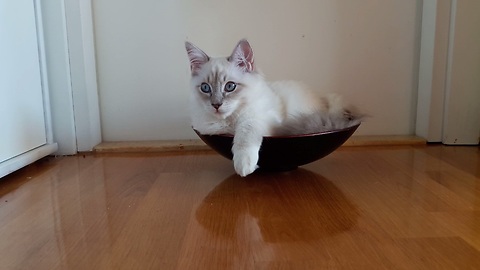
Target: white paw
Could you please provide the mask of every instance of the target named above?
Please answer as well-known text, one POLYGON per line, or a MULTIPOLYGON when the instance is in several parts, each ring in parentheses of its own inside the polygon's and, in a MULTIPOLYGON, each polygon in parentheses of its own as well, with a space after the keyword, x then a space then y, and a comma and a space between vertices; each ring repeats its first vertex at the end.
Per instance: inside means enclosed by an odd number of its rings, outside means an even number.
POLYGON ((234 153, 233 161, 235 170, 240 176, 244 177, 252 173, 258 168, 257 164, 259 156, 258 155, 258 150, 255 148, 251 148, 249 149, 241 150, 234 153))

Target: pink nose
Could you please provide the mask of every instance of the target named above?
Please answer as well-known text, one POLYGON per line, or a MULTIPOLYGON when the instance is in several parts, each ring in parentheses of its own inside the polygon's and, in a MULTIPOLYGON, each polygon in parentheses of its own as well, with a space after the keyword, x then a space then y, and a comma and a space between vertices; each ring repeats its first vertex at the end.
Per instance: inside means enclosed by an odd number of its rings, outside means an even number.
POLYGON ((216 103, 211 105, 217 110, 219 109, 219 107, 223 104, 221 103, 216 103))

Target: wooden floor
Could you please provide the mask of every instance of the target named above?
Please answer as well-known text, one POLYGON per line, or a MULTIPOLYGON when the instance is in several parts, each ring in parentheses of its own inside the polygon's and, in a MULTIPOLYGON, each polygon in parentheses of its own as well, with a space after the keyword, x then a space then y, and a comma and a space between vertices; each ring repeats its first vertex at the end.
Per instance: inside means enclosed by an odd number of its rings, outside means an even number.
POLYGON ((447 147, 437 145, 433 146, 367 147, 344 147, 322 160, 287 173, 256 173, 246 178, 236 177, 231 162, 212 153, 168 154, 91 155, 71 157, 47 158, 0 180, 0 269, 480 269, 480 152, 478 147, 447 147))

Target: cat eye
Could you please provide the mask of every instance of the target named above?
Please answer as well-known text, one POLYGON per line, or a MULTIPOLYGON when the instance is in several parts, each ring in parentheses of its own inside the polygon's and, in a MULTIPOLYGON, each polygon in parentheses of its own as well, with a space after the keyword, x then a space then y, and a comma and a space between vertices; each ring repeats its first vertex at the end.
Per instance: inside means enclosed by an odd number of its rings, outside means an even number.
POLYGON ((206 83, 202 83, 200 86, 200 90, 205 93, 211 93, 211 87, 210 85, 206 83))
POLYGON ((225 91, 227 92, 231 92, 235 90, 237 85, 233 82, 229 81, 231 82, 227 82, 225 86, 225 91))

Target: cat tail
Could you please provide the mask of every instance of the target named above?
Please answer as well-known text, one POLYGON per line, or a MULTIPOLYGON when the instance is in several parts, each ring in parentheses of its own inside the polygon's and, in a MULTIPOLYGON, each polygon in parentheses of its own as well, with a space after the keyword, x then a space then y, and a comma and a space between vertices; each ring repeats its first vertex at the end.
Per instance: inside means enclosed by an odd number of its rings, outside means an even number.
POLYGON ((351 105, 345 105, 341 97, 333 94, 322 97, 322 107, 310 113, 306 113, 292 116, 280 126, 274 131, 276 135, 292 135, 309 134, 322 132, 342 129, 354 126, 360 124, 368 116, 362 113, 355 107, 351 105))
MULTIPOLYGON (((332 128, 339 129, 353 126, 359 124, 369 116, 367 114, 363 113, 356 107, 350 104, 346 104, 341 96, 332 93, 327 95, 322 98, 323 110, 327 112, 328 117, 332 122, 332 128)), ((317 112, 317 114, 322 114, 322 112, 317 112)))
POLYGON ((352 126, 357 125, 364 121, 366 119, 370 117, 370 116, 366 114, 361 112, 358 108, 352 105, 348 105, 350 106, 345 107, 343 111, 343 117, 345 121, 346 121, 348 126, 352 126))

